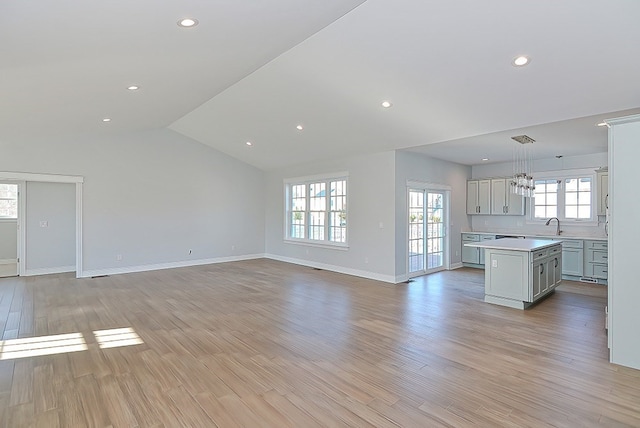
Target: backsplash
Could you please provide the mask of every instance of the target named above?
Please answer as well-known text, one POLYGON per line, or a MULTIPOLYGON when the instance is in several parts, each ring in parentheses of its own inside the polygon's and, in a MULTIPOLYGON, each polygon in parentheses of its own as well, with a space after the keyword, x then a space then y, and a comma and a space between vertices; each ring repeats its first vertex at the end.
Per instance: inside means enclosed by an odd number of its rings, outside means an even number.
MULTIPOLYGON (((542 223, 527 222, 527 216, 490 216, 475 215, 471 216, 472 231, 479 232, 492 232, 509 234, 530 235, 554 235, 556 230, 556 224, 554 220, 551 225, 546 226, 542 223)), ((573 223, 561 222, 562 235, 569 236, 586 237, 606 237, 604 224, 605 216, 599 216, 597 227, 595 223, 589 223, 589 225, 582 225, 573 223)))

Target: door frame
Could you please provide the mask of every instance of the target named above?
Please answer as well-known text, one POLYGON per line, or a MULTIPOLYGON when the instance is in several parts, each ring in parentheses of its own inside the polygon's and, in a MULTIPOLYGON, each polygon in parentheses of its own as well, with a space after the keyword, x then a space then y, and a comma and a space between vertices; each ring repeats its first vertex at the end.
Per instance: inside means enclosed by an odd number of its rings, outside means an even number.
MULTIPOLYGON (((75 188, 76 192, 75 201, 76 259, 76 278, 82 277, 83 270, 82 269, 82 209, 83 177, 79 176, 47 174, 0 171, 0 180, 5 181, 22 182, 25 184, 29 181, 55 183, 66 183, 75 184, 75 188)), ((26 229, 24 226, 24 221, 26 206, 26 192, 25 194, 26 185, 24 185, 18 190, 22 192, 19 196, 19 235, 18 240, 20 241, 18 245, 19 271, 19 276, 26 276, 26 257, 26 229)))
POLYGON ((25 182, 23 181, 0 179, 0 183, 4 184, 17 185, 17 201, 18 207, 17 207, 16 230, 16 275, 21 276, 21 271, 20 266, 22 261, 21 256, 21 248, 23 247, 22 240, 24 236, 22 232, 23 227, 24 209, 24 202, 23 192, 25 188, 25 182))
MULTIPOLYGON (((406 200, 405 207, 406 213, 405 218, 406 234, 404 242, 405 247, 406 267, 407 278, 411 278, 424 275, 435 272, 439 270, 450 270, 450 251, 451 245, 450 238, 450 212, 451 186, 436 183, 407 180, 406 187, 406 200), (441 192, 445 194, 444 202, 443 206, 444 210, 444 226, 445 230, 444 243, 443 264, 442 269, 428 271, 426 264, 424 270, 413 272, 409 272, 409 226, 408 228, 409 195, 411 190, 424 190, 425 194, 431 191, 441 192)), ((427 238, 425 236, 424 240, 426 249, 427 238)), ((425 234, 427 233, 425 226, 425 234)))

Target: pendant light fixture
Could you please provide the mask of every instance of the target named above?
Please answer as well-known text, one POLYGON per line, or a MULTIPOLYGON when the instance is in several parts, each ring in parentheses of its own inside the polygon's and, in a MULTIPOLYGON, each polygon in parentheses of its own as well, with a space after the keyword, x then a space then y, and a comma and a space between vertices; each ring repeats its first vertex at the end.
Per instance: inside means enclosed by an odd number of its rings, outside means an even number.
POLYGON ((526 135, 510 137, 520 144, 514 149, 513 162, 513 175, 511 181, 511 192, 526 197, 531 197, 535 196, 535 186, 533 176, 533 162, 531 148, 535 140, 526 135))

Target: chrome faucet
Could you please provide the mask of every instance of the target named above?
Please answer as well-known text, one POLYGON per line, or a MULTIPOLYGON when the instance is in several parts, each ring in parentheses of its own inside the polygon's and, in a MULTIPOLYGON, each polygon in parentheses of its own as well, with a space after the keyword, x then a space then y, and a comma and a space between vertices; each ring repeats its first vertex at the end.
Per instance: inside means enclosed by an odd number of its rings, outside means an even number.
POLYGON ((558 218, 556 217, 552 217, 554 218, 549 218, 545 224, 545 226, 549 226, 551 221, 554 220, 556 220, 557 224, 556 235, 559 236, 562 232, 560 229, 560 222, 558 218))

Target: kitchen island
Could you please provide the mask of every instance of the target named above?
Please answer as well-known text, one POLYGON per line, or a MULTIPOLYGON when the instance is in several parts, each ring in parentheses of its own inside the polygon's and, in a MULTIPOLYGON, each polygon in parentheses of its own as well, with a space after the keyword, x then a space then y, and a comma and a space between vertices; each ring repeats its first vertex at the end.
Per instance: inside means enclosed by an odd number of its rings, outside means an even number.
POLYGON ((468 243, 464 246, 481 248, 485 253, 485 302, 521 309, 525 309, 538 300, 553 292, 555 288, 562 280, 562 247, 561 242, 537 239, 523 239, 505 238, 496 240, 468 243))

